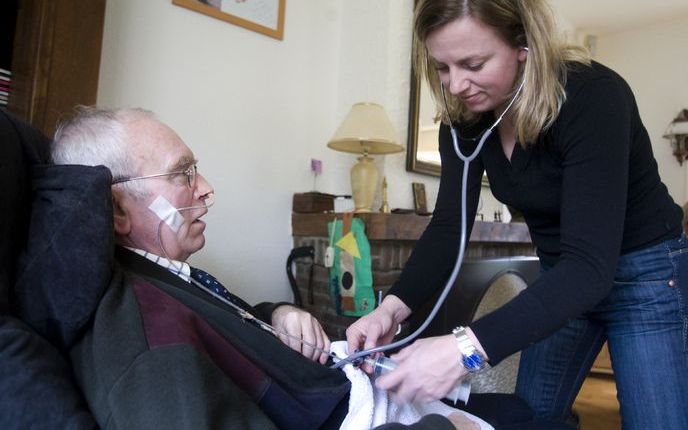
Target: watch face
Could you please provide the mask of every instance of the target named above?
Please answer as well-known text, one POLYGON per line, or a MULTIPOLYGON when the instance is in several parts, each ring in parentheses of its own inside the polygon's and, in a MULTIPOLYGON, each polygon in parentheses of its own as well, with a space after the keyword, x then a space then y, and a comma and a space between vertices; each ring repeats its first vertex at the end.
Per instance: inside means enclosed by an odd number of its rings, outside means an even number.
POLYGON ((471 353, 473 354, 463 356, 463 363, 465 368, 470 372, 479 370, 483 368, 484 361, 482 356, 477 353, 471 353))

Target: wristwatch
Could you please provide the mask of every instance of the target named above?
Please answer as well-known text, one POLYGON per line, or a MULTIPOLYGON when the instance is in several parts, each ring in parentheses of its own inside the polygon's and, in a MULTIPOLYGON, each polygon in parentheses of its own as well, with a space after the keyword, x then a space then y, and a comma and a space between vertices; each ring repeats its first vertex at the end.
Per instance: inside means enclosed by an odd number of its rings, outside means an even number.
POLYGON ((458 325, 452 332, 456 339, 461 356, 460 362, 467 371, 472 374, 477 372, 487 367, 487 361, 484 355, 477 350, 468 336, 466 332, 466 328, 458 325))

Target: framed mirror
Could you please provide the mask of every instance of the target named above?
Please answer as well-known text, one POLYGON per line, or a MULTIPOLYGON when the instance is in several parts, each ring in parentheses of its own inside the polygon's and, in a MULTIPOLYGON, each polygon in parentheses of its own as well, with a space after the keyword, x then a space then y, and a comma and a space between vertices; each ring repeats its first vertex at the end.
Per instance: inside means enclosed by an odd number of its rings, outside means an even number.
MULTIPOLYGON (((407 147, 406 170, 413 172, 436 176, 440 176, 441 170, 441 163, 439 151, 439 132, 440 120, 437 114, 435 104, 432 98, 431 92, 425 80, 417 76, 412 67, 411 74, 409 114, 407 147)), ((482 186, 489 187, 488 177, 483 173, 482 186)))
MULTIPOLYGON (((435 110, 433 101, 426 83, 416 74, 412 65, 411 70, 407 148, 406 169, 408 171, 436 176, 440 176, 441 166, 438 144, 439 121, 434 120, 435 110)), ((418 0, 414 0, 413 5, 414 11, 418 0)))
MULTIPOLYGON (((440 119, 436 110, 436 106, 426 81, 416 74, 412 66, 411 68, 408 131, 406 167, 407 171, 436 176, 441 176, 441 163, 439 151, 439 133, 440 119)), ((488 177, 484 173, 481 185, 489 187, 488 177)), ((414 0, 414 9, 416 4, 418 0, 414 0)))
POLYGON ((411 72, 410 87, 409 112, 406 169, 408 171, 436 176, 440 176, 441 164, 438 146, 439 120, 435 119, 435 106, 425 81, 418 76, 412 68, 411 72))

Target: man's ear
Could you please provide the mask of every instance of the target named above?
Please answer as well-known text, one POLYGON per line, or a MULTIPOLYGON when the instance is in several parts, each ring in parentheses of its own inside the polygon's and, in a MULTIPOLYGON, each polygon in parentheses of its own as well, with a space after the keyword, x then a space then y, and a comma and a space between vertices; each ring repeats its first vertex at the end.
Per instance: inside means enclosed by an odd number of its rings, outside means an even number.
POLYGON ((126 236, 130 233, 131 229, 131 222, 128 211, 126 209, 122 204, 122 197, 121 193, 117 193, 114 189, 112 193, 113 207, 114 230, 116 236, 126 236))

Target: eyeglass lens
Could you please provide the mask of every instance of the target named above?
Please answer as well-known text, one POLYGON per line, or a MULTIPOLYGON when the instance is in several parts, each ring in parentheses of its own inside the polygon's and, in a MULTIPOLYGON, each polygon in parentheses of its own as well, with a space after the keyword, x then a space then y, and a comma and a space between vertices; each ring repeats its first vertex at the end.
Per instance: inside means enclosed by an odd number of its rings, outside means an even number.
POLYGON ((192 188, 196 187, 195 186, 197 173, 197 167, 195 164, 188 169, 187 169, 186 173, 188 181, 189 186, 192 188))

